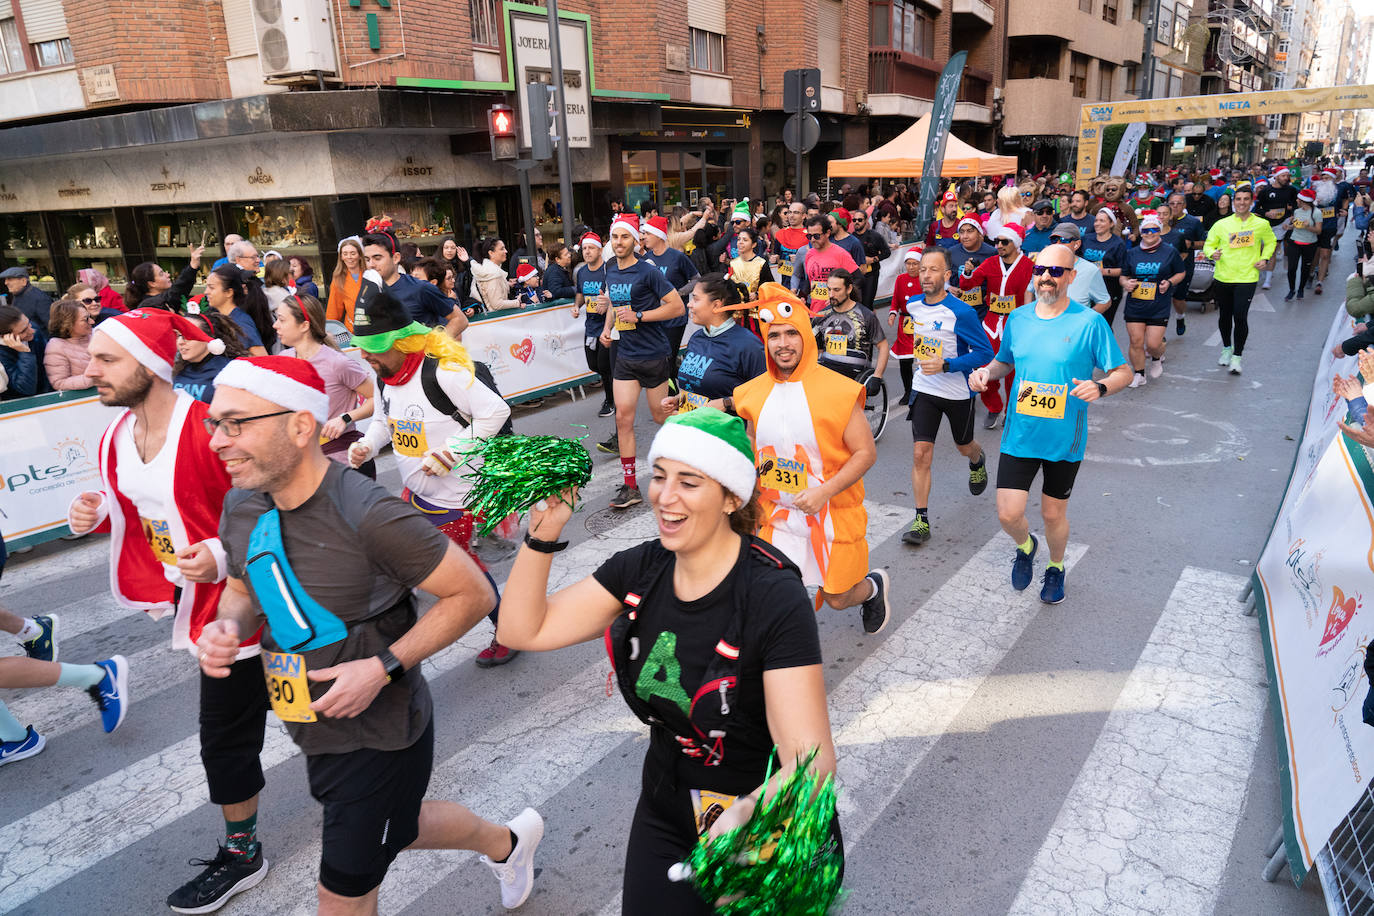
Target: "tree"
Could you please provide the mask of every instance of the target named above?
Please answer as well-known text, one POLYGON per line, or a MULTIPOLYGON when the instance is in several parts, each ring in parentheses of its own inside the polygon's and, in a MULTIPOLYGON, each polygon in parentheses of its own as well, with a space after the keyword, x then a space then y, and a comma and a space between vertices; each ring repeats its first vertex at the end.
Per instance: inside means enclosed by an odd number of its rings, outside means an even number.
POLYGON ((1128 124, 1113 124, 1105 127, 1102 131, 1100 154, 1101 169, 1105 170, 1110 169, 1128 124))
POLYGON ((1247 155, 1251 145, 1261 131, 1260 127, 1252 118, 1228 118, 1220 128, 1218 134, 1219 141, 1229 146, 1233 163, 1239 162, 1239 148, 1244 148, 1247 152, 1246 158, 1254 158, 1247 155))

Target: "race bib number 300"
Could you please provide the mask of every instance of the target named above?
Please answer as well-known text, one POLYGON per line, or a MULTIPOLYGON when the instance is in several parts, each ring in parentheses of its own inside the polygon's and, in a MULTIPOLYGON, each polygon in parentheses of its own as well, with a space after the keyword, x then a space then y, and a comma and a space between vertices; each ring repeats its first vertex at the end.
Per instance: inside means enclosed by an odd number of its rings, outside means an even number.
POLYGON ((418 419, 396 419, 391 419, 393 446, 397 454, 409 457, 423 457, 427 450, 427 441, 423 421, 418 419))
POLYGON ((807 488, 810 483, 806 467, 803 463, 780 458, 766 459, 761 477, 761 484, 766 488, 788 493, 797 493, 807 488))
POLYGON ((300 724, 317 722, 316 713, 310 708, 311 700, 303 655, 273 652, 263 649, 262 656, 268 691, 268 696, 274 712, 282 721, 300 724))
POLYGON ((1068 384, 1059 384, 1043 383, 1027 380, 1018 380, 1016 407, 1016 412, 1024 416, 1051 419, 1064 419, 1068 393, 1068 384))

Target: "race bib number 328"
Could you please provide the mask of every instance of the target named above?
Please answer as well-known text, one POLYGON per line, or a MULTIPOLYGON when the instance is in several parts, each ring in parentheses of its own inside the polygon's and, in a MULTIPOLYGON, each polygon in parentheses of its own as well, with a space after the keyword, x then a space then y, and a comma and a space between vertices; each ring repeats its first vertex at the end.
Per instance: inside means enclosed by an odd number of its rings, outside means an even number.
POLYGON ((1016 412, 1024 416, 1051 419, 1064 419, 1068 395, 1068 385, 1036 382, 1029 380, 1018 380, 1016 404, 1016 412))

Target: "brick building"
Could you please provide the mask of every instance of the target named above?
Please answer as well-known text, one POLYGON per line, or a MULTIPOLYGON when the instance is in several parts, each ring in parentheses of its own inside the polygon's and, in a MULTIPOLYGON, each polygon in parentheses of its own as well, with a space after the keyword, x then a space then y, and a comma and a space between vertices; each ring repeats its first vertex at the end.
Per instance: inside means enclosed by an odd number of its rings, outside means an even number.
MULTIPOLYGON (((0 0, 0 262, 30 264, 49 288, 69 284, 80 267, 100 267, 118 284, 134 264, 154 257, 170 269, 184 262, 184 245, 205 236, 217 257, 219 239, 231 232, 253 237, 261 248, 309 256, 318 270, 332 268, 339 235, 357 231, 366 214, 386 212, 426 251, 450 230, 467 244, 492 233, 512 241, 521 226, 514 168, 490 159, 486 110, 499 101, 522 107, 524 81, 549 81, 548 32, 545 7, 495 0, 0 0)), ((539 230, 550 240, 562 235, 561 216, 605 228, 613 199, 661 207, 705 195, 758 198, 797 183, 791 158, 781 144, 782 73, 798 66, 822 70, 821 136, 802 181, 823 173, 824 161, 865 151, 869 138, 859 107, 869 95, 868 0, 687 0, 613 4, 604 0, 568 0, 561 7, 560 30, 572 146, 573 202, 561 201, 553 162, 531 171, 539 230)))

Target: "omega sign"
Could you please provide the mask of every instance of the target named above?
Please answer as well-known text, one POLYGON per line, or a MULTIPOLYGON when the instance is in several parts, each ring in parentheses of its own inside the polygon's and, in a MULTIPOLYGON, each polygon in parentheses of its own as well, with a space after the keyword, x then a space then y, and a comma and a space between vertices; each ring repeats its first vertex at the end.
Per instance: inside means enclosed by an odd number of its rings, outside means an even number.
MULTIPOLYGON (((591 62, 586 20, 560 17, 561 54, 564 71, 564 86, 569 143, 572 148, 591 148, 590 103, 591 62)), ((529 146, 528 114, 523 103, 525 82, 548 80, 531 79, 530 72, 548 74, 551 69, 548 20, 543 14, 533 14, 510 10, 511 42, 514 53, 517 97, 521 99, 520 116, 522 146, 529 146)))

